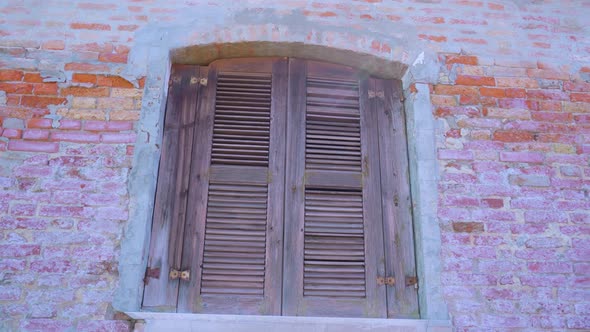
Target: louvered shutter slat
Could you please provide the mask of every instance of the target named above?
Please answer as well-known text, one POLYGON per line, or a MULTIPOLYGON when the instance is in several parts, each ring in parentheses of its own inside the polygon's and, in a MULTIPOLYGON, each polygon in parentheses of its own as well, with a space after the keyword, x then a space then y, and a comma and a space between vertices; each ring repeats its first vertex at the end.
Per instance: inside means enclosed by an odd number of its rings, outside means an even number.
POLYGON ((291 60, 291 83, 290 98, 297 100, 289 111, 289 122, 287 159, 294 162, 287 165, 287 186, 293 189, 287 192, 286 200, 292 204, 292 211, 286 215, 286 237, 285 257, 292 257, 292 261, 284 265, 286 283, 297 289, 284 290, 284 313, 291 315, 332 316, 359 316, 382 317, 386 316, 385 290, 376 287, 377 267, 375 260, 383 259, 383 242, 377 236, 382 228, 367 232, 370 227, 379 226, 380 216, 379 200, 368 204, 367 198, 375 199, 378 191, 378 160, 367 159, 369 144, 376 144, 377 134, 362 127, 368 110, 367 88, 354 72, 340 66, 326 65, 298 60, 291 60), (371 164, 371 169, 363 164, 363 157, 371 164), (303 157, 304 162, 297 161, 303 157), (367 211, 373 208, 377 211, 367 211))
POLYGON ((280 291, 280 279, 269 277, 280 273, 282 253, 276 246, 282 247, 282 220, 276 216, 282 215, 284 183, 281 174, 284 167, 284 140, 283 136, 286 105, 280 94, 285 92, 284 77, 286 70, 279 70, 287 64, 277 59, 242 59, 217 61, 209 66, 213 73, 208 82, 211 99, 208 105, 207 117, 211 124, 209 150, 203 152, 206 156, 207 164, 201 163, 199 179, 203 178, 208 184, 193 196, 201 196, 206 203, 202 210, 193 212, 199 216, 197 230, 197 251, 193 266, 198 270, 195 280, 194 298, 188 305, 193 311, 205 313, 267 314, 280 314, 280 300, 275 294, 280 291))

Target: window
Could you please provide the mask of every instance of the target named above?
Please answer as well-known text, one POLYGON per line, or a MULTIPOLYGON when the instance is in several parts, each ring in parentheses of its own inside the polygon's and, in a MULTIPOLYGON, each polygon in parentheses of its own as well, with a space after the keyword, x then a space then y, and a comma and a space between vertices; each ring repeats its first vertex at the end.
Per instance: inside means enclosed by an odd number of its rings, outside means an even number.
POLYGON ((372 78, 352 68, 306 60, 278 58, 248 58, 215 61, 207 67, 173 65, 167 105, 148 263, 146 272, 143 303, 144 310, 210 313, 371 317, 418 317, 416 281, 404 118, 399 81, 372 78))

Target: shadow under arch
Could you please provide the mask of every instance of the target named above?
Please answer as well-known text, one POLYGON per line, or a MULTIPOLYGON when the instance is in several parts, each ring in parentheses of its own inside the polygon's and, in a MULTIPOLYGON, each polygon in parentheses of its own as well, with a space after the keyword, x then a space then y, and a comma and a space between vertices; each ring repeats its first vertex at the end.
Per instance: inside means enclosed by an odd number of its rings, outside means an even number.
POLYGON ((174 49, 170 52, 170 59, 172 63, 185 64, 207 65, 215 60, 220 59, 252 57, 292 57, 340 64, 360 69, 375 77, 390 79, 401 79, 409 66, 400 62, 388 60, 371 54, 326 46, 294 42, 245 41, 230 43, 216 43, 201 45, 197 45, 174 49))

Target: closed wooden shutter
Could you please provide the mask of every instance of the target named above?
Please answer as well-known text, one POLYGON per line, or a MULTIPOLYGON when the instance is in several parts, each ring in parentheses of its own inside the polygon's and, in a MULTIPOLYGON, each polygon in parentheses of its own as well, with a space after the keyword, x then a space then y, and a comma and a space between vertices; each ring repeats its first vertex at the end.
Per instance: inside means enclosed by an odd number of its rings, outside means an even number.
POLYGON ((191 232, 186 233, 185 264, 194 271, 190 281, 181 285, 178 311, 212 313, 262 314, 280 314, 280 302, 281 274, 283 194, 284 190, 284 142, 286 99, 286 61, 277 59, 239 59, 214 62, 209 68, 206 97, 200 105, 198 116, 201 121, 194 144, 198 145, 194 153, 188 213, 191 232))
POLYGON ((217 60, 208 67, 174 66, 169 93, 143 307, 152 310, 171 310, 206 313, 371 317, 419 317, 418 311, 405 126, 399 82, 369 78, 356 70, 343 66, 296 59, 274 58, 217 60), (167 277, 171 269, 190 272, 190 277, 182 281, 167 277), (389 285, 377 282, 392 279, 389 285))
POLYGON ((285 222, 284 284, 290 286, 283 289, 283 313, 289 315, 386 317, 386 288, 377 286, 377 277, 385 274, 382 231, 377 124, 377 116, 370 108, 367 81, 350 68, 292 59, 290 63, 290 74, 287 146, 287 159, 293 161, 287 164, 287 186, 286 201, 290 205, 285 222))
POLYGON ((195 120, 196 106, 199 93, 198 79, 206 69, 195 66, 174 65, 172 69, 164 125, 160 163, 149 252, 148 267, 146 272, 143 302, 143 307, 161 310, 176 310, 179 280, 169 280, 168 275, 171 268, 178 269, 181 264, 181 259, 188 186, 188 175, 190 167, 195 120))

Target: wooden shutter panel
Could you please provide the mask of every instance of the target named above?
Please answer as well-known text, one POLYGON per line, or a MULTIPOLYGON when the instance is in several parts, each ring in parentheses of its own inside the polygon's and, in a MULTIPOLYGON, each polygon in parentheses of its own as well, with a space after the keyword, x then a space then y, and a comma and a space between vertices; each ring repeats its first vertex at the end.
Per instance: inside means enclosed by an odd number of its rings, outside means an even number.
POLYGON ((379 172, 376 114, 370 110, 367 81, 358 77, 356 72, 346 67, 292 59, 290 63, 290 73, 287 145, 287 184, 286 201, 290 206, 286 213, 284 267, 283 314, 291 315, 326 316, 357 316, 386 317, 385 289, 376 285, 377 277, 384 274, 384 265, 379 172))
POLYGON ((392 287, 387 287, 388 311, 388 317, 419 318, 417 289, 410 279, 416 276, 410 190, 409 183, 409 172, 404 109, 401 101, 402 97, 401 82, 392 80, 382 80, 374 79, 376 94, 384 98, 374 98, 374 106, 378 114, 379 148, 381 163, 381 178, 384 233, 385 239, 386 267, 387 275, 395 276, 396 284, 392 287))
POLYGON ((282 226, 284 179, 284 140, 286 99, 286 61, 277 59, 241 59, 217 61, 211 64, 206 98, 199 110, 199 129, 204 131, 195 137, 196 151, 193 160, 192 178, 189 199, 191 206, 188 215, 191 232, 185 234, 190 247, 184 247, 191 253, 184 262, 195 272, 189 283, 181 286, 180 311, 211 313, 260 314, 280 314, 282 226))
POLYGON ((145 280, 143 307, 156 307, 160 309, 176 310, 178 291, 178 280, 171 280, 167 277, 171 268, 179 269, 181 262, 182 246, 185 215, 187 201, 188 179, 194 130, 195 114, 199 88, 198 81, 202 69, 198 66, 176 65, 172 67, 165 117, 162 146, 159 168, 147 270, 145 280))

